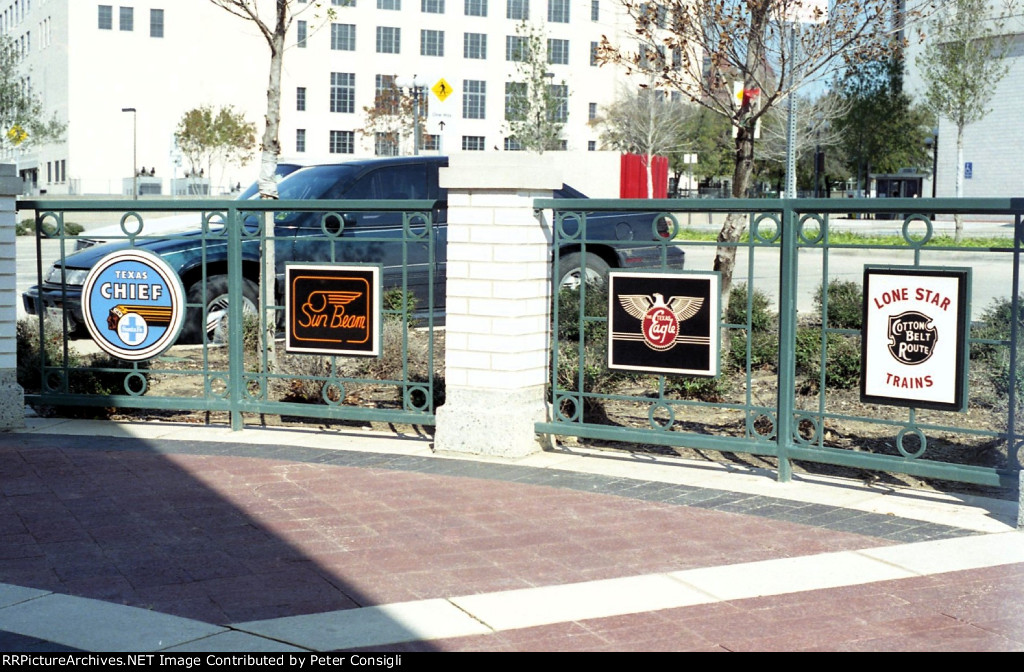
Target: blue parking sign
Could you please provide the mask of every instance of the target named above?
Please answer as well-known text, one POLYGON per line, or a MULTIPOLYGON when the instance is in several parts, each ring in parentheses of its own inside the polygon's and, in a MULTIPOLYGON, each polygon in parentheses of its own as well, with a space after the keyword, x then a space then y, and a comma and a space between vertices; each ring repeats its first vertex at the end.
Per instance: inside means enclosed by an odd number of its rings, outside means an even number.
POLYGON ((965 162, 964 167, 964 179, 972 179, 973 173, 973 162, 965 162))

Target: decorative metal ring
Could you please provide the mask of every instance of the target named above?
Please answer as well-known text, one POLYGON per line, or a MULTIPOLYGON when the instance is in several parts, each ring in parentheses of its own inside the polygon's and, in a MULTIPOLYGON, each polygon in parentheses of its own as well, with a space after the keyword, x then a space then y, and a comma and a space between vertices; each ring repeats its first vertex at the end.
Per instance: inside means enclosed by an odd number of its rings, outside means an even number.
POLYGON ((239 211, 238 216, 241 223, 239 227, 242 238, 255 238, 260 237, 264 230, 266 221, 266 211, 239 211), (250 216, 254 219, 253 223, 246 221, 250 216))
POLYGON ((933 237, 933 222, 925 215, 916 213, 907 216, 904 220, 902 227, 902 235, 907 244, 914 247, 919 247, 924 245, 933 237), (911 224, 918 221, 925 223, 925 232, 922 238, 915 238, 911 235, 910 228, 911 224))
POLYGON ((652 240, 664 244, 668 244, 676 238, 680 230, 680 225, 674 213, 667 212, 663 212, 657 214, 653 219, 651 223, 652 235, 652 240), (668 219, 671 224, 668 228, 668 236, 662 236, 658 230, 658 225, 663 219, 668 219))
POLYGON ((202 214, 202 228, 204 235, 211 236, 226 236, 228 228, 226 224, 228 219, 227 213, 222 211, 210 211, 202 214), (219 217, 222 225, 217 228, 210 226, 215 217, 219 217))
POLYGON ((346 392, 344 384, 337 379, 332 377, 324 381, 321 391, 321 397, 326 404, 332 406, 338 406, 342 405, 346 396, 346 392))
POLYGON ((424 412, 430 409, 432 398, 430 391, 426 385, 411 385, 406 388, 404 395, 404 405, 407 410, 411 410, 424 412))
POLYGON ((579 422, 581 418, 581 410, 582 404, 580 400, 577 396, 568 394, 560 394, 555 397, 554 407, 558 422, 579 422), (571 408, 571 413, 565 413, 567 407, 571 408))
POLYGON ((263 380, 261 378, 249 376, 244 376, 246 394, 252 399, 261 400, 265 399, 263 380))
POLYGON ((585 230, 585 216, 583 213, 567 211, 568 212, 559 212, 556 216, 556 229, 560 238, 571 240, 577 240, 583 237, 585 230), (565 224, 566 220, 571 220, 577 223, 576 231, 573 233, 567 233, 565 229, 565 224))
POLYGON ((752 411, 747 413, 747 431, 749 435, 771 439, 776 436, 777 424, 775 414, 771 413, 759 413, 755 416, 752 411), (770 425, 767 431, 761 431, 758 427, 758 421, 762 419, 766 420, 770 425))
POLYGON ((780 239, 782 227, 781 222, 777 213, 763 213, 755 217, 751 225, 751 236, 759 242, 770 244, 776 242, 780 239), (774 235, 769 238, 762 235, 761 228, 761 222, 765 220, 770 220, 775 226, 774 235))
POLYGON ((220 376, 207 377, 206 384, 206 395, 222 399, 227 399, 229 395, 227 380, 220 376))
POLYGON ((126 212, 120 219, 119 225, 123 233, 128 237, 133 238, 141 233, 144 228, 144 222, 142 216, 136 212, 126 212), (134 220, 135 226, 134 230, 130 230, 129 220, 134 220))
POLYGON ((423 240, 429 237, 431 225, 431 219, 428 213, 422 212, 415 211, 411 212, 403 212, 403 230, 405 235, 410 238, 418 240, 423 240), (421 225, 413 225, 416 220, 422 221, 421 225))
POLYGON ((37 218, 37 231, 47 238, 61 236, 63 235, 64 225, 63 213, 48 211, 40 214, 37 218), (52 228, 48 228, 46 222, 50 219, 54 220, 52 228))
POLYGON ((44 377, 44 382, 47 392, 59 392, 66 391, 67 380, 64 370, 49 370, 44 377))
POLYGON ((341 236, 345 229, 345 220, 343 216, 340 212, 335 211, 322 213, 320 223, 320 229, 325 236, 332 238, 337 238, 341 236))
POLYGON ((915 459, 921 456, 925 451, 927 447, 927 441, 923 432, 919 428, 913 427, 901 429, 897 434, 896 443, 897 448, 901 455, 911 459, 915 459), (920 446, 918 450, 912 453, 906 450, 904 446, 904 440, 906 435, 911 433, 916 435, 920 442, 920 446))
POLYGON ((795 442, 804 445, 812 445, 817 443, 820 435, 821 429, 819 418, 810 415, 802 414, 794 414, 793 438, 795 442), (808 422, 813 428, 812 436, 805 438, 800 431, 802 423, 808 422))
POLYGON ((653 429, 664 431, 668 430, 675 424, 675 415, 674 411, 670 405, 663 403, 656 403, 650 405, 648 413, 649 423, 653 429), (661 410, 667 411, 668 417, 666 422, 661 422, 656 419, 655 414, 661 410))
POLYGON ((133 371, 125 376, 124 387, 126 393, 132 396, 143 396, 147 390, 148 384, 147 377, 138 371, 133 371), (138 381, 140 388, 137 390, 132 389, 132 381, 138 381))
POLYGON ((800 242, 813 245, 821 243, 824 238, 826 224, 822 215, 815 213, 805 213, 798 221, 797 230, 798 238, 800 242), (808 220, 814 220, 818 225, 818 231, 816 236, 812 238, 806 235, 805 227, 808 220))

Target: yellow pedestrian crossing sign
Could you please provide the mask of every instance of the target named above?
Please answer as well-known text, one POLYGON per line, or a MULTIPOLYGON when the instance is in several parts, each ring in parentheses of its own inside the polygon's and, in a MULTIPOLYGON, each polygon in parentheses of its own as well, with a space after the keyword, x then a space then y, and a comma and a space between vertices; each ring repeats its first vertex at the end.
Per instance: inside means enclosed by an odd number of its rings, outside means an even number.
POLYGON ((442 77, 432 88, 431 90, 438 98, 442 102, 444 102, 446 98, 452 94, 452 86, 442 77))

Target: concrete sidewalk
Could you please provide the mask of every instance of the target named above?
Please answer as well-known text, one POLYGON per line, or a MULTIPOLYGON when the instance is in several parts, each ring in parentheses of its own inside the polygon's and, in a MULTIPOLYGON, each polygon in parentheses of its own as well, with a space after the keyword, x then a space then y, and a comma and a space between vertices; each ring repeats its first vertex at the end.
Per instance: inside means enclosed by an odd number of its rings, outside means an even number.
POLYGON ((327 651, 923 650, 1024 651, 1024 535, 1015 530, 1018 502, 900 490, 881 485, 805 476, 781 485, 769 473, 649 455, 563 449, 513 461, 435 455, 427 438, 329 430, 251 429, 236 433, 215 426, 29 419, 26 431, 0 433, 0 649, 7 651, 327 651))

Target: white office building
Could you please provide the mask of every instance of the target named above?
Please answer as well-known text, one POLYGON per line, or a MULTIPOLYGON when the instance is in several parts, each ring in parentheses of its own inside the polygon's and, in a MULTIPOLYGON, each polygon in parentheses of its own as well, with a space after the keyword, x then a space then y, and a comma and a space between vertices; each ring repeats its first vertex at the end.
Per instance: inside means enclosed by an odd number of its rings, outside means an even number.
MULTIPOLYGON (((1024 14, 1017 13, 1003 28, 1003 35, 1009 39, 1009 49, 1005 55, 1008 71, 1003 80, 991 85, 984 107, 990 111, 983 119, 964 128, 964 164, 963 197, 1019 197, 1024 195, 1024 183, 1021 179, 1021 158, 1024 154, 1024 41, 1024 14)), ((957 127, 948 119, 940 118, 938 122, 938 149, 936 158, 935 193, 937 197, 954 197, 957 170, 957 127)), ((916 60, 924 45, 913 38, 907 52, 905 86, 908 93, 921 101, 924 86, 916 60)), ((926 180, 925 193, 931 196, 931 183, 926 180)))
MULTIPOLYGON (((320 6, 296 1, 295 11, 306 9, 291 26, 284 63, 280 141, 284 158, 337 160, 391 153, 394 148, 365 132, 365 108, 372 107, 378 89, 392 78, 414 78, 425 86, 428 113, 423 130, 427 152, 491 151, 511 149, 505 114, 507 85, 516 81, 517 26, 526 19, 546 33, 551 87, 565 102, 564 148, 579 151, 599 149, 600 129, 589 123, 614 96, 626 77, 614 66, 598 66, 593 52, 604 34, 627 45, 631 23, 614 0, 326 0, 320 6)), ((81 0, 0 0, 0 31, 14 39, 24 53, 23 75, 48 112, 68 125, 62 142, 14 148, 0 161, 16 163, 32 194, 130 194, 134 167, 145 171, 143 193, 172 194, 172 180, 182 178, 189 167, 175 147, 173 134, 185 111, 202 106, 234 106, 263 131, 270 49, 253 23, 234 17, 208 0, 125 0, 124 4, 106 4, 81 0)), ((257 156, 247 165, 218 168, 207 176, 215 195, 255 179, 257 156)), ((263 0, 268 22, 274 3, 263 0)), ((411 150, 411 139, 402 143, 405 154, 411 150)))

